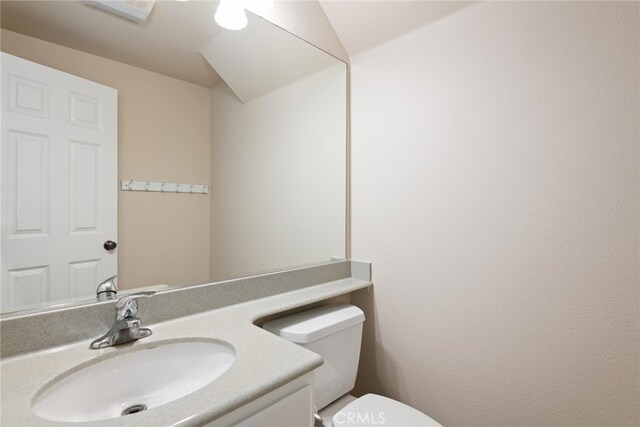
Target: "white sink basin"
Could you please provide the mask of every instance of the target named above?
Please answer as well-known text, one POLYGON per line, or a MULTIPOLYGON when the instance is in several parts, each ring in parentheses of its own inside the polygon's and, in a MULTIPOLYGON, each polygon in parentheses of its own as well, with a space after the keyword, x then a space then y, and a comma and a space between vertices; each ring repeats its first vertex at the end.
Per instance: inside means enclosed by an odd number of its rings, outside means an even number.
POLYGON ((69 422, 96 421, 124 416, 162 405, 190 394, 212 382, 229 369, 236 357, 231 346, 218 342, 196 341, 184 341, 182 342, 160 343, 156 346, 151 346, 112 357, 108 357, 79 370, 75 370, 39 393, 33 402, 32 409, 38 416, 52 421, 69 422))

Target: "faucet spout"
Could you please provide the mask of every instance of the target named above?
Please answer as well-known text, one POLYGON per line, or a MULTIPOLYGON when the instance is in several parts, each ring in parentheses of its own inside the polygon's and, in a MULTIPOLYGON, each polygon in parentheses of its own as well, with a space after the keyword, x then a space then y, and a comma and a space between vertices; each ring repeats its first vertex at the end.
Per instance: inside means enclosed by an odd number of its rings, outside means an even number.
POLYGON ((114 346, 130 342, 150 336, 153 332, 148 328, 143 328, 141 320, 137 317, 138 311, 137 299, 155 295, 154 291, 148 292, 141 292, 129 295, 118 300, 115 306, 116 316, 114 324, 104 335, 91 342, 89 347, 92 349, 99 349, 111 346, 114 346))
POLYGON ((115 281, 118 275, 114 275, 106 280, 99 284, 96 290, 96 296, 99 301, 104 301, 108 300, 115 299, 118 291, 117 286, 115 281))

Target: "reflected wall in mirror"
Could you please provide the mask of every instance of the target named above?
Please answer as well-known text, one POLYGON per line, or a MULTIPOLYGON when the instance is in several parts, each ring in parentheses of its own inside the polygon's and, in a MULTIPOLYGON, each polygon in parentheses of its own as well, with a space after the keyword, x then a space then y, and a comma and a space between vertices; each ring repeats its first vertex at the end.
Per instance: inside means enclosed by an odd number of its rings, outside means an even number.
POLYGON ((120 292, 147 287, 185 286, 239 277, 345 257, 346 235, 346 64, 267 21, 248 12, 249 25, 241 31, 223 30, 214 23, 215 2, 156 2, 146 22, 136 24, 91 7, 80 1, 1 1, 2 30, 0 44, 2 52, 1 251, 0 300, 4 314, 27 308, 40 309, 62 304, 94 301, 97 284, 117 273, 120 292), (124 191, 130 180, 154 183, 149 191, 124 191), (202 194, 190 193, 193 189, 209 189, 202 194), (184 192, 175 192, 178 182, 184 192))

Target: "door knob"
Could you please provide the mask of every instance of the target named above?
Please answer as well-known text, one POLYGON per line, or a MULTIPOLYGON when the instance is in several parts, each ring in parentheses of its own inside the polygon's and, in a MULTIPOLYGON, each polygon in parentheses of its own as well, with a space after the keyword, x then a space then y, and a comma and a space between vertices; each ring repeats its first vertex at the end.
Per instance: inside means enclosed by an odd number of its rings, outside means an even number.
POLYGON ((111 251, 117 248, 117 243, 113 241, 109 240, 105 242, 104 243, 103 248, 104 246, 105 250, 111 251))

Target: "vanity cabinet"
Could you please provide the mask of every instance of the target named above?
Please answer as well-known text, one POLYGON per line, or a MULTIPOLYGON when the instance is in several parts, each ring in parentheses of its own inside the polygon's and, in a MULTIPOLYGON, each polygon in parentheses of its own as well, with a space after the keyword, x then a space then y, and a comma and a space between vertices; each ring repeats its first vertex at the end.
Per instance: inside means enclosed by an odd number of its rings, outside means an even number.
POLYGON ((313 427, 313 397, 312 393, 313 373, 309 373, 239 408, 224 416, 205 425, 207 427, 228 427, 232 426, 241 427, 313 427))
POLYGON ((305 387, 282 399, 235 425, 238 427, 279 427, 291 425, 292 426, 309 426, 312 418, 312 414, 310 410, 311 389, 310 385, 305 387))

